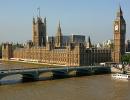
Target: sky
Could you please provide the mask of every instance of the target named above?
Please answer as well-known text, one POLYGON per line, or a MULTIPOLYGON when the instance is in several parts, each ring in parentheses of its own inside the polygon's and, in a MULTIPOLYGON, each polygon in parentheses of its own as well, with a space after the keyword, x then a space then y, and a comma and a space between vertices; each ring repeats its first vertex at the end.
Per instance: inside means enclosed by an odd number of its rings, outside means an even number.
POLYGON ((41 15, 42 18, 46 17, 47 19, 47 32, 49 36, 55 36, 57 29, 59 21, 60 19, 63 36, 64 35, 69 35, 74 34, 79 35, 77 34, 88 36, 90 36, 91 40, 93 43, 102 42, 109 39, 113 39, 113 22, 116 17, 116 13, 118 9, 119 5, 119 1, 122 8, 127 27, 126 38, 126 39, 130 39, 130 0, 0 0, 0 43, 9 41, 10 42, 25 42, 32 39, 32 20, 33 16, 35 17, 38 15, 37 8, 40 7, 40 11, 41 15))

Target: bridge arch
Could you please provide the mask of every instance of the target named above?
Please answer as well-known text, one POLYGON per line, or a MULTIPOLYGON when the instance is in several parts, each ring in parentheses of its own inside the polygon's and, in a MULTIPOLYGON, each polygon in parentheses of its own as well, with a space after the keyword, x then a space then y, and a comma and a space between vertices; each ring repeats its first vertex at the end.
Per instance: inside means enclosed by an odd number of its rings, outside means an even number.
POLYGON ((1 73, 0 77, 0 81, 1 80, 7 77, 15 75, 21 75, 21 76, 24 82, 25 81, 29 81, 38 80, 39 76, 37 72, 29 72, 25 73, 27 72, 23 72, 21 73, 10 73, 4 74, 2 75, 1 73))
POLYGON ((46 72, 39 72, 38 74, 39 78, 42 77, 48 77, 53 76, 53 75, 52 71, 48 71, 46 72))
POLYGON ((5 74, 7 75, 2 75, 0 76, 0 80, 2 80, 9 77, 16 75, 16 76, 19 75, 20 77, 24 76, 22 74, 5 74))

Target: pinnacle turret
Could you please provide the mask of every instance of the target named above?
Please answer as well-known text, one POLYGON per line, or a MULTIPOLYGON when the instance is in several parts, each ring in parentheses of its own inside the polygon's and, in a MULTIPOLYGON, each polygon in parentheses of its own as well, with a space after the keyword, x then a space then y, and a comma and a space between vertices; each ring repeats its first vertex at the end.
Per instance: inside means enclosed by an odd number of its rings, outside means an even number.
POLYGON ((87 44, 87 48, 91 48, 92 46, 90 36, 88 36, 87 44))
POLYGON ((58 25, 57 35, 62 35, 60 23, 60 20, 59 23, 59 27, 58 25))

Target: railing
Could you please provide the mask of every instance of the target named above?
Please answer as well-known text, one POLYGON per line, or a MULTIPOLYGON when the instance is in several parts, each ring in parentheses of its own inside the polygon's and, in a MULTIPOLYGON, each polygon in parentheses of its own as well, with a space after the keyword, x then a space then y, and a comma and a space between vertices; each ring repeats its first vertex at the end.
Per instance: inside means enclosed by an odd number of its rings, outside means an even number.
POLYGON ((30 72, 37 72, 35 71, 41 72, 39 71, 44 72, 57 71, 68 71, 66 72, 73 70, 78 70, 82 69, 80 70, 84 69, 82 70, 88 69, 93 70, 94 68, 103 67, 101 66, 85 66, 81 67, 46 67, 32 68, 22 68, 10 69, 6 69, 0 70, 0 75, 3 74, 7 74, 11 73, 9 74, 13 73, 17 73, 30 72))

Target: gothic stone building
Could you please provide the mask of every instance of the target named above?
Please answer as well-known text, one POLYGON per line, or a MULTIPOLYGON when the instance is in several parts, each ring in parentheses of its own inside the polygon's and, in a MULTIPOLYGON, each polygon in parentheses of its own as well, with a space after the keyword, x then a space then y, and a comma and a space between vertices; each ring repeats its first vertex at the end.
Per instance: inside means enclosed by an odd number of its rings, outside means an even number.
POLYGON ((42 63, 51 64, 61 65, 70 66, 80 66, 91 65, 96 63, 105 62, 111 61, 111 50, 107 48, 92 48, 91 42, 89 37, 88 43, 85 43, 75 42, 72 40, 67 46, 63 45, 63 37, 60 25, 60 23, 59 23, 57 32, 55 38, 52 38, 51 41, 48 41, 48 39, 46 29, 46 17, 44 20, 44 24, 41 17, 40 16, 36 18, 38 19, 36 21, 34 17, 33 20, 33 38, 31 42, 30 40, 24 48, 17 48, 13 49, 12 46, 12 44, 6 43, 3 45, 2 50, 2 59, 7 60, 11 59, 29 61, 37 61, 42 63))
POLYGON ((126 28, 126 23, 123 17, 123 13, 121 8, 119 5, 119 10, 118 10, 116 18, 114 22, 114 45, 113 60, 114 62, 119 63, 121 62, 121 58, 125 53, 125 42, 126 28))

